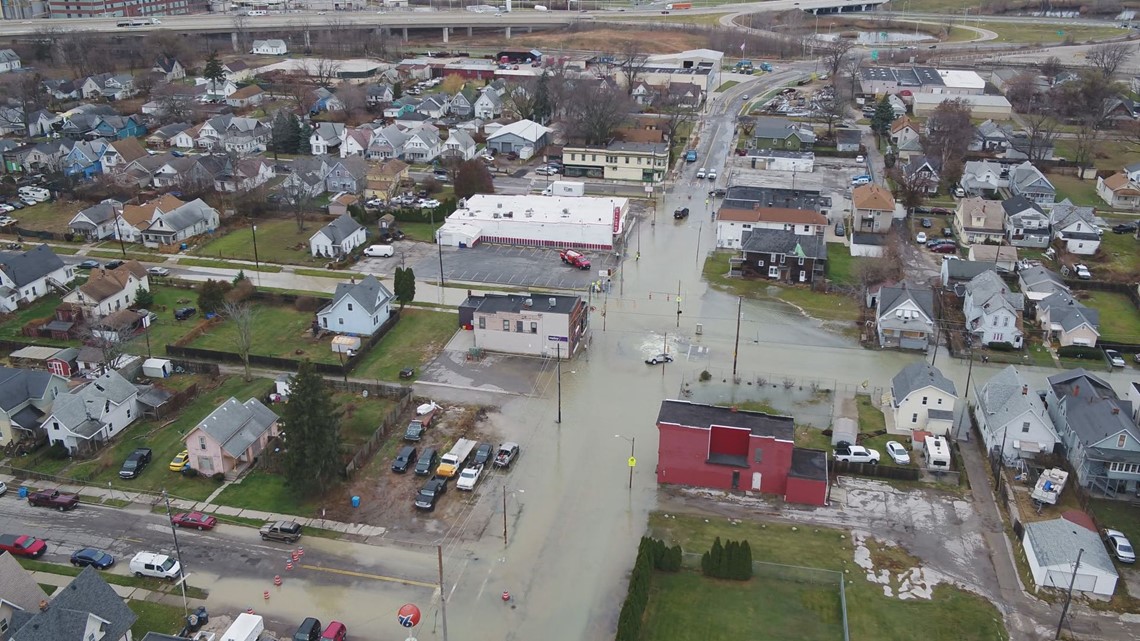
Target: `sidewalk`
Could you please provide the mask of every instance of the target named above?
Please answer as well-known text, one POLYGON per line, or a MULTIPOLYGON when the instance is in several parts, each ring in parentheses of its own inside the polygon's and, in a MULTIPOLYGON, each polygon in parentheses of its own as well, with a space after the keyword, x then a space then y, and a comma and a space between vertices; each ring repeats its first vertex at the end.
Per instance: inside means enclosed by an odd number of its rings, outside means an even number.
MULTIPOLYGON (((366 539, 383 536, 387 528, 354 523, 347 523, 324 519, 304 518, 293 515, 281 514, 214 504, 208 501, 192 501, 170 497, 170 511, 198 511, 215 515, 223 522, 229 517, 266 522, 280 520, 295 521, 302 526, 362 537, 366 539)), ((131 506, 135 505, 151 509, 162 503, 162 495, 145 492, 133 492, 101 487, 32 481, 24 485, 28 487, 53 487, 65 493, 73 493, 82 496, 81 501, 89 503, 97 499, 100 504, 106 507, 118 507, 120 502, 125 501, 131 506)), ((0 474, 0 480, 8 484, 10 493, 18 493, 21 486, 11 475, 0 474)), ((228 483, 210 496, 215 498, 228 483)), ((233 520, 233 524, 246 525, 233 520)))

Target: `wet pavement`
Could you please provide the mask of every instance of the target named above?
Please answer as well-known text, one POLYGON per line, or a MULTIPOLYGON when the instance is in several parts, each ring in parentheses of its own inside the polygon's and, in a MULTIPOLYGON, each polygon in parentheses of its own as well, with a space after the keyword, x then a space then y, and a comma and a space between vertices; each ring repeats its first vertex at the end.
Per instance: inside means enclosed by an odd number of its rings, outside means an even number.
MULTIPOLYGON (((581 270, 561 262, 558 249, 533 247, 518 247, 481 244, 468 248, 443 247, 444 278, 448 281, 494 284, 519 288, 533 287, 560 290, 584 290, 597 276, 597 270, 613 268, 618 263, 613 252, 582 251, 591 263, 591 270, 581 270)), ((433 250, 430 256, 418 260, 412 266, 417 278, 429 280, 438 279, 440 271, 439 258, 433 250)))

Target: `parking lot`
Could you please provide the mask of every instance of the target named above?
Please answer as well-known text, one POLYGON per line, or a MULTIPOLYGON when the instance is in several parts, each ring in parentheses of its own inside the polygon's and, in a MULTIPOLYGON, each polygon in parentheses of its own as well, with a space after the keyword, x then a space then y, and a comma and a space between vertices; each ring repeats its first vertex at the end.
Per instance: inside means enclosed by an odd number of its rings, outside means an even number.
MULTIPOLYGON (((391 243, 395 252, 392 257, 378 258, 363 258, 358 265, 360 270, 379 277, 393 277, 396 267, 405 266, 412 266, 417 277, 422 277, 418 264, 422 261, 430 262, 434 259, 436 267, 434 274, 438 275, 438 258, 435 245, 431 243, 402 240, 391 243)), ((444 249, 446 255, 447 248, 444 249)))
MULTIPOLYGON (((585 251, 581 252, 591 260, 591 270, 580 270, 561 262, 557 249, 492 245, 478 245, 468 248, 442 247, 445 280, 492 284, 525 288, 547 288, 557 290, 584 290, 597 276, 598 270, 615 268, 619 262, 613 253, 585 251)), ((434 245, 424 245, 432 250, 425 256, 419 255, 415 263, 410 256, 406 259, 419 280, 439 278, 439 259, 434 245)), ((399 249, 395 259, 382 259, 390 261, 399 259, 399 249)), ((398 263, 392 263, 392 270, 398 263)))

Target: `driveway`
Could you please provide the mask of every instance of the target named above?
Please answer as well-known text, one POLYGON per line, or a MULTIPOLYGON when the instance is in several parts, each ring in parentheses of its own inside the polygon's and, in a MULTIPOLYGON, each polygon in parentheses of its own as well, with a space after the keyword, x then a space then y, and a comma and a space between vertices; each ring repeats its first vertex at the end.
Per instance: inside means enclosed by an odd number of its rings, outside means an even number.
MULTIPOLYGON (((524 288, 543 288, 557 290, 585 290, 600 269, 612 269, 618 265, 614 253, 583 251, 591 262, 591 270, 580 270, 562 263, 557 250, 549 248, 490 245, 477 245, 469 248, 442 247, 442 257, 445 280, 476 283, 485 283, 524 288)), ((440 277, 439 255, 431 251, 431 255, 421 258, 412 265, 417 279, 431 281, 440 277)))

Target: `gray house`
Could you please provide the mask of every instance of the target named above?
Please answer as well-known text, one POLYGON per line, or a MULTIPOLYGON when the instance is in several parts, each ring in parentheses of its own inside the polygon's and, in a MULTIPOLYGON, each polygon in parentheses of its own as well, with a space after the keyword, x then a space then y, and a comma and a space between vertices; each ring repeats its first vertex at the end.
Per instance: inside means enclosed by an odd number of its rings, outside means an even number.
POLYGON ((1140 430, 1131 420, 1131 403, 1120 399, 1108 382, 1080 368, 1049 377, 1045 400, 1048 411, 1064 447, 1066 457, 1076 471, 1080 485, 1112 497, 1120 493, 1135 494, 1140 488, 1140 430))
POLYGON ((0 448, 19 441, 33 438, 39 431, 39 427, 45 414, 49 412, 56 397, 68 391, 68 380, 44 370, 23 369, 0 367, 0 448))
POLYGON ((896 347, 904 349, 926 350, 930 343, 934 330, 933 296, 930 287, 912 286, 904 282, 899 286, 884 286, 880 288, 876 306, 876 324, 880 347, 896 347))
POLYGON ((1043 206, 1052 206, 1056 198, 1056 191, 1054 187, 1044 174, 1028 161, 1013 168, 1010 175, 1010 189, 1014 195, 1023 196, 1029 200, 1043 206))
POLYGON ((1031 459, 1039 455, 1052 453, 1059 439, 1043 401, 1037 393, 1031 390, 1028 383, 1017 369, 1011 365, 1000 372, 982 386, 974 388, 975 404, 974 416, 988 451, 1000 450, 1003 458, 1008 461, 1015 458, 1031 459))
POLYGON ((1051 238, 1050 225, 1050 217, 1046 214, 1038 203, 1034 202, 1023 196, 1015 196, 1006 200, 1002 204, 1005 215, 1005 226, 1006 238, 1010 245, 1017 247, 1038 248, 1044 248, 1048 246, 1051 238))
POLYGON ((126 641, 131 638, 130 629, 138 617, 126 604, 124 600, 106 583, 94 568, 87 567, 66 586, 57 591, 46 608, 37 607, 33 610, 20 610, 13 613, 11 624, 4 637, 13 641, 90 641, 94 639, 101 641, 126 641))
POLYGON ((844 152, 858 152, 861 148, 861 131, 854 129, 838 129, 835 131, 837 151, 844 152))
POLYGON ((548 144, 552 130, 536 122, 529 120, 520 120, 502 127, 487 137, 487 147, 498 152, 505 153, 515 152, 520 154, 525 148, 530 148, 533 152, 537 152, 548 144))
POLYGON ((1036 266, 1018 271, 1018 279, 1021 290, 1030 301, 1038 302, 1056 293, 1070 293, 1069 289, 1058 274, 1040 266, 1036 266))
POLYGON ((368 165, 364 158, 352 156, 330 163, 330 168, 325 177, 325 184, 327 192, 345 192, 353 194, 361 193, 366 185, 368 165))

